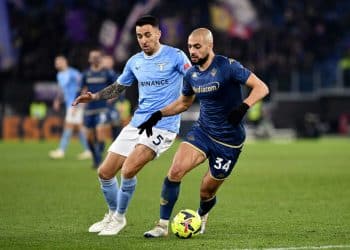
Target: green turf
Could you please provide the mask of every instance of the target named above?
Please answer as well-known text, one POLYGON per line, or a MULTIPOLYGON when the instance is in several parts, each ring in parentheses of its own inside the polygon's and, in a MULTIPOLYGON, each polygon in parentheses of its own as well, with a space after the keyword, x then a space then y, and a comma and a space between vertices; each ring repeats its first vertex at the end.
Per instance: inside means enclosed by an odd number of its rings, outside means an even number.
MULTIPOLYGON (((0 142, 0 249, 221 249, 345 245, 350 245, 350 139, 322 139, 317 141, 299 141, 286 144, 278 144, 270 142, 259 142, 247 144, 235 169, 218 194, 218 204, 211 213, 206 234, 187 240, 181 240, 172 235, 162 239, 143 239, 143 232, 151 228, 158 218, 159 198, 162 181, 166 173, 177 145, 145 168, 138 176, 138 185, 127 215, 128 225, 119 235, 112 237, 102 237, 86 232, 89 225, 102 217, 106 209, 99 187, 95 171, 91 169, 89 161, 76 161, 75 156, 81 148, 76 141, 70 145, 66 159, 56 161, 48 159, 47 152, 56 146, 57 142, 0 142)), ((207 168, 205 164, 190 173, 184 180, 181 187, 181 193, 175 211, 185 208, 197 209, 199 181, 207 168)))

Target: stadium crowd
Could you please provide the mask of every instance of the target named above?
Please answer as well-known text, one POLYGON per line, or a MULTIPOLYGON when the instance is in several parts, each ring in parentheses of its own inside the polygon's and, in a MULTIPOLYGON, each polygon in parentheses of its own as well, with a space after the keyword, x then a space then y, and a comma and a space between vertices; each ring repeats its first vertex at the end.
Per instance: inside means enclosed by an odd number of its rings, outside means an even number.
MULTIPOLYGON (((38 81, 54 81, 56 73, 52 62, 56 55, 62 53, 66 55, 73 66, 81 70, 88 68, 87 58, 89 50, 98 47, 116 59, 115 70, 120 72, 129 56, 138 50, 132 27, 136 18, 145 12, 159 16, 161 23, 162 41, 187 51, 187 37, 191 29, 201 26, 208 27, 212 30, 216 43, 216 52, 232 56, 258 74, 269 85, 271 92, 269 98, 273 98, 276 91, 298 91, 309 93, 320 88, 326 89, 339 86, 339 68, 343 73, 342 86, 349 88, 350 65, 349 61, 350 41, 350 2, 345 0, 333 1, 310 0, 310 1, 269 0, 257 1, 217 0, 213 1, 187 0, 172 1, 144 0, 123 1, 119 0, 84 1, 74 0, 53 0, 31 1, 18 0, 16 1, 5 1, 8 21, 11 48, 12 64, 0 64, 0 75, 2 80, 0 100, 4 103, 11 102, 17 113, 25 113, 29 104, 33 99, 33 84, 38 81), (21 85, 22 94, 9 87, 21 85)), ((130 94, 131 98, 136 100, 137 92, 135 88, 130 94)))

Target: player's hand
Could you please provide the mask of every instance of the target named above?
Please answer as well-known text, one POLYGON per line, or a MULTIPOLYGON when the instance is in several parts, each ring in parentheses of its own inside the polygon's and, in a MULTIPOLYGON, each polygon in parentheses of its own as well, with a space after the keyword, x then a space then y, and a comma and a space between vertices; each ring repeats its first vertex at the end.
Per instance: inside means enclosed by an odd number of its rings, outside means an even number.
POLYGON ((60 109, 60 101, 57 99, 55 99, 53 103, 53 107, 54 111, 58 112, 60 109))
POLYGON ((86 92, 86 93, 81 95, 76 98, 72 104, 72 106, 75 106, 79 104, 80 103, 87 103, 96 99, 96 94, 94 94, 90 92, 86 92))
POLYGON ((153 135, 152 128, 155 124, 156 125, 159 120, 161 120, 162 116, 162 114, 160 110, 159 110, 155 112, 150 116, 150 118, 143 123, 139 126, 138 125, 139 133, 140 134, 142 134, 144 130, 146 130, 146 134, 148 138, 149 137, 153 135))
POLYGON ((244 116, 249 108, 249 104, 248 106, 247 104, 243 102, 238 106, 231 110, 228 116, 228 120, 232 125, 237 126, 242 120, 244 116))

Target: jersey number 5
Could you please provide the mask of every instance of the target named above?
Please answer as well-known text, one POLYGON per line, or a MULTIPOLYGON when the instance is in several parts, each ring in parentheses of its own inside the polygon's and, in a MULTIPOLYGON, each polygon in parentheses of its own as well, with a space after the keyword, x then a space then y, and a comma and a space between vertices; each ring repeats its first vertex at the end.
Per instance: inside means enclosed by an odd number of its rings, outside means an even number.
POLYGON ((154 145, 158 146, 161 142, 161 141, 165 139, 161 136, 163 135, 159 135, 155 138, 157 138, 157 140, 152 141, 154 145))

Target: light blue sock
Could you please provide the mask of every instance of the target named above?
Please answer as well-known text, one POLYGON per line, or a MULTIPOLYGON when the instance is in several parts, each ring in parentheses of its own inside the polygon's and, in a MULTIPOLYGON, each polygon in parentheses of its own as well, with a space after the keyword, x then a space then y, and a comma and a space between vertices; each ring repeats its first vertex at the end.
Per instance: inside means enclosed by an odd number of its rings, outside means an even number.
POLYGON ((117 207, 117 203, 118 189, 118 182, 116 177, 113 178, 109 180, 106 180, 99 178, 99 180, 101 184, 101 189, 102 191, 109 208, 112 211, 116 211, 117 207))
POLYGON ((132 197, 135 190, 137 181, 136 176, 134 178, 128 179, 122 177, 121 180, 121 185, 120 189, 118 193, 118 199, 117 204, 118 202, 117 212, 120 214, 124 214, 126 211, 128 207, 130 201, 132 197))
POLYGON ((85 151, 89 150, 89 148, 86 136, 84 131, 80 130, 79 133, 79 138, 80 142, 82 145, 85 151))
POLYGON ((64 129, 60 142, 60 144, 59 148, 64 151, 65 151, 68 145, 70 139, 72 135, 72 129, 64 129))

